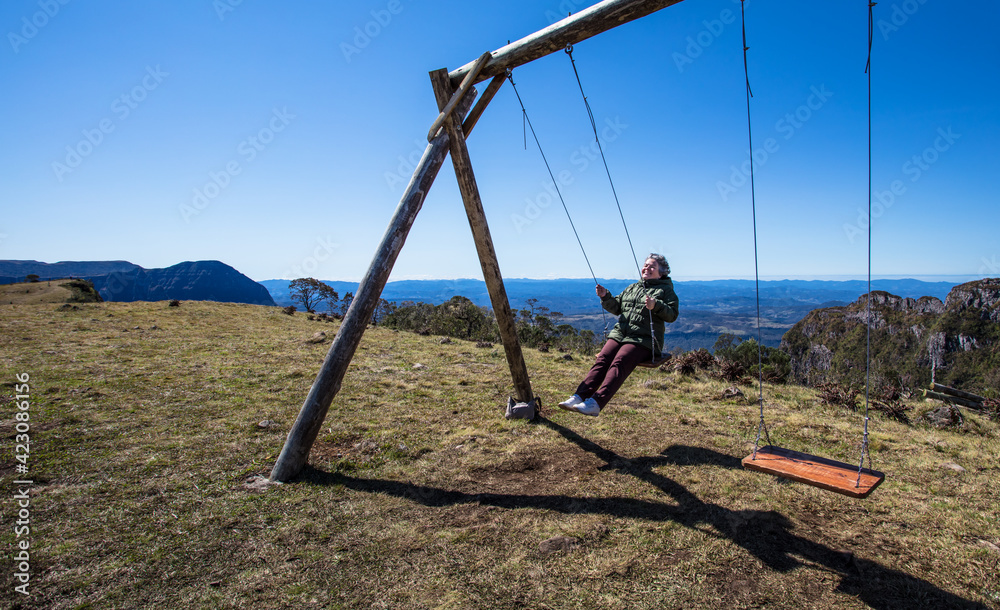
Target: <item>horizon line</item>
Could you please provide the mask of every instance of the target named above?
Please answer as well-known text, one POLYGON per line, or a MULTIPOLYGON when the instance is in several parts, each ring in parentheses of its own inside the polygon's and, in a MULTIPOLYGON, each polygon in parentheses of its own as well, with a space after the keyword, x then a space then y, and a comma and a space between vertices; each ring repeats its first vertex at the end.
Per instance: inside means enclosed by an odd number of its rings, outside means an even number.
MULTIPOLYGON (((882 274, 871 277, 872 281, 883 280, 910 280, 930 283, 934 282, 961 283, 983 279, 990 277, 971 274, 882 274)), ((867 281, 868 277, 852 275, 798 275, 776 276, 761 276, 759 281, 867 281)), ((755 281, 755 277, 739 276, 668 276, 674 281, 684 282, 703 281, 755 281)), ((485 282, 482 278, 462 277, 407 277, 398 279, 390 279, 386 284, 405 281, 470 281, 485 282)), ((543 277, 539 278, 523 277, 506 277, 504 281, 522 280, 542 281, 588 280, 593 281, 593 277, 543 277)), ((321 279, 325 282, 341 282, 360 283, 360 279, 321 279)), ((637 281, 633 278, 598 278, 599 281, 637 281)), ((269 281, 291 281, 298 278, 270 278, 262 280, 253 280, 258 282, 269 281)))

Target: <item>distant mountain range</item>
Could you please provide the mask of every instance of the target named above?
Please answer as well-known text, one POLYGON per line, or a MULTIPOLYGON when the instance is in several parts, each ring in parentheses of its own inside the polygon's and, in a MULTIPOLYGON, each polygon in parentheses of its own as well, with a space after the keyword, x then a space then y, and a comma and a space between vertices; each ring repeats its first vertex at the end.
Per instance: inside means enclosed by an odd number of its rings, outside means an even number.
POLYGON ((185 262, 162 269, 146 269, 126 261, 98 261, 46 263, 35 261, 0 261, 0 284, 23 282, 29 274, 39 275, 40 280, 59 279, 73 277, 90 281, 105 301, 122 301, 197 300, 242 303, 274 306, 275 302, 264 287, 231 267, 218 261, 205 261, 185 262))
MULTIPOLYGON (((597 303, 593 279, 505 279, 504 284, 513 309, 525 308, 527 299, 538 299, 536 304, 567 315, 587 314, 593 311, 597 303)), ((807 311, 829 303, 847 304, 867 291, 867 282, 861 281, 778 280, 760 282, 761 308, 786 308, 794 304, 807 311)), ((675 281, 674 285, 683 308, 704 309, 722 313, 753 313, 756 308, 754 280, 675 281)), ((399 302, 410 301, 440 304, 457 295, 465 296, 478 305, 489 307, 490 303, 487 287, 482 280, 455 279, 451 280, 405 280, 388 282, 382 294, 385 300, 399 302)), ((872 287, 906 297, 934 296, 943 300, 955 283, 947 282, 927 282, 911 279, 873 280, 872 287)), ((292 304, 288 289, 289 280, 272 280, 260 281, 278 305, 292 304)), ((358 282, 325 281, 342 296, 348 292, 357 293, 358 282)), ((617 294, 635 280, 598 279, 599 283, 617 294)))
MULTIPOLYGON (((288 290, 289 280, 267 280, 257 283, 221 261, 186 262, 162 269, 146 269, 126 261, 73 261, 48 264, 36 261, 10 260, 0 262, 0 283, 22 282, 28 274, 37 274, 42 280, 72 277, 90 280, 106 301, 204 300, 285 306, 294 304, 288 290)), ((667 342, 674 351, 713 347, 720 333, 731 333, 742 337, 757 336, 757 296, 753 280, 675 281, 675 288, 680 300, 680 317, 676 323, 667 325, 667 342)), ((764 344, 777 347, 786 331, 813 310, 851 304, 868 290, 865 281, 782 280, 760 282, 761 337, 764 344)), ((528 299, 536 299, 532 306, 561 314, 561 321, 599 334, 616 320, 600 308, 592 279, 505 279, 505 287, 514 310, 529 309, 528 299)), ((382 294, 383 299, 398 303, 410 301, 440 304, 459 294, 482 307, 492 307, 484 281, 459 278, 455 280, 409 280, 389 282, 382 294)), ((902 279, 872 281, 872 288, 907 298, 933 297, 943 301, 956 283, 902 279)), ((325 281, 341 295, 357 292, 357 282, 325 281)), ((603 279, 597 280, 615 294, 623 290, 633 280, 603 279)))
MULTIPOLYGON (((675 289, 679 297, 681 315, 676 323, 667 325, 667 341, 675 349, 712 348, 719 334, 728 332, 744 337, 757 335, 757 301, 754 280, 675 281, 675 289)), ((764 344, 777 346, 788 329, 814 309, 844 305, 854 301, 867 291, 867 281, 780 280, 760 282, 761 333, 764 344)), ((561 313, 565 322, 600 333, 615 322, 614 317, 602 314, 592 279, 505 279, 505 287, 514 310, 528 308, 527 299, 538 299, 534 306, 561 313)), ((382 295, 386 300, 401 303, 407 301, 441 304, 456 295, 467 297, 479 306, 491 307, 486 284, 482 280, 459 279, 455 280, 411 280, 388 282, 382 295)), ((926 295, 944 300, 954 283, 901 279, 872 281, 873 290, 883 290, 903 297, 918 298, 926 295)), ((278 305, 293 305, 288 290, 288 280, 266 280, 262 282, 278 305)), ((357 293, 357 282, 325 281, 343 297, 348 292, 357 293)), ((624 289, 632 280, 598 279, 601 284, 616 294, 624 289)))

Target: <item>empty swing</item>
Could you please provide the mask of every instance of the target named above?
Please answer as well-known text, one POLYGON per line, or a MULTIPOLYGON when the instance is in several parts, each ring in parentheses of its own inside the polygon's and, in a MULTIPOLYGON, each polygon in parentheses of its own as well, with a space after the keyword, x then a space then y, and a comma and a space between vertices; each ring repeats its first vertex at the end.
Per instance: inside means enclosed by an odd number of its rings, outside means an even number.
MULTIPOLYGON (((868 258, 868 291, 866 381, 866 394, 863 435, 860 462, 857 466, 771 445, 764 418, 761 329, 760 323, 759 275, 757 261, 757 240, 755 196, 753 182, 753 160, 751 155, 750 170, 754 236, 754 256, 757 287, 758 367, 759 406, 760 416, 753 453, 742 460, 742 465, 747 469, 770 474, 856 498, 865 498, 885 479, 885 474, 871 469, 871 458, 868 449, 868 394, 870 369, 871 299, 871 223, 869 223, 868 258), (761 432, 763 432, 768 444, 760 448, 761 432), (869 468, 864 468, 866 454, 869 462, 869 468)), ((867 74, 868 78, 869 130, 868 162, 869 168, 869 218, 871 211, 871 73, 870 69, 873 25, 872 8, 875 2, 869 2, 869 29, 867 74)), ((743 51, 745 72, 749 147, 753 151, 750 113, 750 99, 752 95, 750 88, 747 65, 747 51, 744 6, 745 0, 741 0, 741 15, 743 19, 743 51)))

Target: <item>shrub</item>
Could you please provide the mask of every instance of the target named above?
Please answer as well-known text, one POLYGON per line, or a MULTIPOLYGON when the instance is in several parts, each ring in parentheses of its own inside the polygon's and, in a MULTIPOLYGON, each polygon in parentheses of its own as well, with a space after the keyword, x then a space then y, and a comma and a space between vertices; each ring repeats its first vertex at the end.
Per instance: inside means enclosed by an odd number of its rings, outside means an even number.
POLYGON ((994 398, 986 398, 983 402, 983 410, 991 419, 1000 420, 1000 399, 994 398))
POLYGON ((820 399, 829 404, 843 406, 853 411, 857 410, 859 406, 858 397, 860 392, 857 389, 836 383, 832 382, 821 384, 817 387, 820 399))
POLYGON ((60 284, 60 286, 68 289, 73 293, 67 301, 73 303, 103 302, 103 299, 90 281, 81 279, 74 279, 60 284))
POLYGON ((724 380, 734 383, 746 383, 748 380, 746 376, 746 369, 741 363, 726 359, 719 359, 719 377, 724 380))
POLYGON ((668 366, 671 370, 679 372, 682 376, 693 376, 697 371, 698 367, 697 362, 697 358, 694 356, 695 352, 689 352, 673 359, 668 366))

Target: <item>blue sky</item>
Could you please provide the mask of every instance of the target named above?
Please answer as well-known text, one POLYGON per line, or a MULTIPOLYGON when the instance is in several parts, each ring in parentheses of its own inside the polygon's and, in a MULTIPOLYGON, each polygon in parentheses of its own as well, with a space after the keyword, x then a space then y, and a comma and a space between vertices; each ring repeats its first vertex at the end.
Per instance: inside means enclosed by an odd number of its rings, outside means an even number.
MULTIPOLYGON (((143 1, 10 0, 0 4, 2 108, 6 126, 0 157, 0 259, 127 260, 149 268, 202 259, 221 259, 256 280, 310 276, 334 280, 358 280, 366 270, 437 114, 427 74, 438 67, 453 69, 592 2, 507 0, 481 2, 390 0, 344 2, 236 0, 143 1)), ((739 3, 732 0, 688 0, 576 45, 574 52, 638 257, 655 250, 667 256, 678 279, 754 277, 750 188, 741 169, 748 156, 739 3)), ((935 0, 896 0, 877 4, 873 64, 873 273, 878 277, 1000 277, 1000 208, 996 188, 1000 135, 1000 3, 977 0, 958 4, 935 0)), ((747 0, 761 277, 864 277, 867 269, 867 2, 853 0, 830 3, 747 0)), ((545 187, 549 177, 529 133, 526 151, 520 108, 509 84, 499 91, 468 143, 503 274, 507 277, 586 277, 590 274, 562 208, 545 187)), ((635 277, 636 270, 603 167, 590 150, 594 138, 569 60, 561 51, 515 70, 514 79, 554 171, 567 177, 562 192, 598 277, 635 277)), ((449 159, 441 170, 390 279, 482 277, 449 159)))

